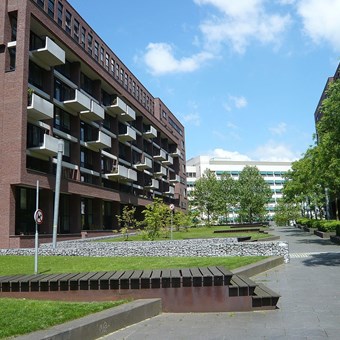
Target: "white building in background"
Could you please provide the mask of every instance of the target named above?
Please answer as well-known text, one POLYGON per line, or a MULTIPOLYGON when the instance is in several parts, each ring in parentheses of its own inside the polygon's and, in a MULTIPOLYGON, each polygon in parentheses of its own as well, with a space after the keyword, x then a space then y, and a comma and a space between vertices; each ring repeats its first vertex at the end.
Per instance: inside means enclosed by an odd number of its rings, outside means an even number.
POLYGON ((291 162, 256 161, 235 161, 223 158, 212 158, 208 156, 199 156, 189 159, 186 163, 188 196, 190 197, 190 191, 192 191, 195 185, 195 181, 200 178, 207 169, 208 169, 216 173, 218 180, 223 173, 227 173, 231 175, 233 179, 238 179, 240 173, 245 166, 256 166, 266 182, 269 184, 272 191, 272 197, 267 206, 268 217, 271 218, 274 216, 274 210, 277 203, 278 199, 282 198, 282 191, 284 180, 284 174, 291 169, 291 162))

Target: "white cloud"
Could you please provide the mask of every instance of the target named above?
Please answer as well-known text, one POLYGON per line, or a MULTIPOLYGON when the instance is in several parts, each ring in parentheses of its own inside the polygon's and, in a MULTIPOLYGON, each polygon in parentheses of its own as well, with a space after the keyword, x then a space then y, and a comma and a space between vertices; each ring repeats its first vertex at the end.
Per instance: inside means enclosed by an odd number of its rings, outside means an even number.
POLYGON ((218 158, 222 158, 231 160, 236 161, 250 161, 251 159, 246 155, 241 154, 239 153, 240 152, 234 151, 225 150, 221 148, 217 148, 210 152, 209 151, 209 156, 218 158))
POLYGON ((213 6, 220 12, 218 16, 214 16, 208 19, 199 26, 206 40, 207 48, 217 48, 226 43, 231 45, 234 51, 240 53, 244 53, 251 40, 256 40, 262 43, 272 43, 277 44, 280 36, 286 29, 290 23, 291 19, 289 14, 283 15, 271 13, 265 7, 265 0, 244 0, 240 1, 230 0, 193 0, 197 5, 209 5, 213 6))
POLYGON ((277 143, 271 140, 267 142, 267 143, 256 148, 251 154, 254 159, 262 161, 293 161, 299 159, 301 155, 298 155, 290 149, 289 145, 277 143))
POLYGON ((298 13, 302 18, 305 33, 316 43, 319 43, 325 41, 331 45, 336 51, 340 51, 340 22, 339 18, 340 8, 340 0, 300 0, 297 7, 298 13))
POLYGON ((169 73, 186 72, 192 72, 199 68, 204 62, 214 57, 211 53, 203 51, 199 53, 193 55, 189 57, 185 57, 180 59, 176 59, 174 55, 173 47, 166 43, 149 43, 146 48, 146 52, 143 58, 145 63, 149 69, 152 74, 157 75, 161 75, 169 73))
POLYGON ((183 120, 186 124, 187 123, 191 124, 195 126, 199 126, 200 124, 200 117, 198 113, 191 113, 187 115, 185 115, 183 116, 183 120))
POLYGON ((276 126, 270 127, 269 130, 272 134, 277 135, 282 135, 286 132, 287 128, 287 124, 283 122, 280 123, 276 126))
POLYGON ((227 102, 223 104, 223 106, 226 111, 230 111, 234 108, 239 109, 241 109, 247 106, 248 104, 247 99, 243 96, 236 96, 230 95, 228 96, 228 100, 227 102))

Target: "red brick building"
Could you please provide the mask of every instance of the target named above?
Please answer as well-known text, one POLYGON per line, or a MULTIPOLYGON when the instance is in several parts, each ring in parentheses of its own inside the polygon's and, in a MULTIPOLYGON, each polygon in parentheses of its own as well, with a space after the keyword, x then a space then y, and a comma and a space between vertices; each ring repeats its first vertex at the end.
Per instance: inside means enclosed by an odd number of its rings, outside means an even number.
POLYGON ((116 217, 125 205, 136 206, 139 217, 144 206, 152 202, 153 197, 161 197, 167 203, 172 203, 179 208, 185 210, 187 205, 186 192, 184 127, 161 100, 152 95, 66 0, 0 0, 0 7, 0 228, 0 248, 31 246, 35 227, 33 216, 35 209, 36 181, 40 183, 40 207, 44 213, 44 221, 40 228, 40 241, 51 241, 56 175, 56 159, 59 138, 64 141, 60 197, 58 231, 59 237, 79 237, 82 230, 110 230, 118 228, 116 217))

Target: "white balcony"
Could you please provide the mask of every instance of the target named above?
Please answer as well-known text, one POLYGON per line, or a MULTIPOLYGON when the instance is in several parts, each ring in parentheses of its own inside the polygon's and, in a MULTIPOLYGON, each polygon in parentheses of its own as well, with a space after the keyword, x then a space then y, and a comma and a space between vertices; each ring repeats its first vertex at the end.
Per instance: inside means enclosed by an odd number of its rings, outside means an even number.
POLYGON ((181 152, 179 148, 175 148, 177 149, 173 152, 170 152, 170 154, 173 158, 177 157, 181 157, 181 152))
POLYGON ((118 136, 119 141, 124 142, 136 140, 136 134, 135 130, 128 126, 126 126, 126 132, 124 133, 120 133, 118 136))
POLYGON ((98 139, 94 141, 87 141, 85 144, 86 146, 94 151, 98 151, 102 149, 109 148, 111 147, 111 137, 105 134, 104 132, 100 131, 98 133, 98 139))
POLYGON ((180 181, 180 176, 179 175, 175 175, 175 176, 172 177, 174 178, 170 178, 170 183, 179 183, 180 181))
POLYGON ((141 160, 135 164, 135 165, 137 169, 138 170, 142 171, 147 169, 151 169, 152 167, 152 160, 150 158, 143 156, 141 160))
POLYGON ((87 96, 81 92, 77 89, 76 88, 74 98, 63 102, 65 106, 66 106, 77 112, 86 111, 90 111, 91 109, 91 99, 87 96))
POLYGON ((147 130, 143 133, 143 136, 148 139, 149 139, 157 137, 157 131, 155 127, 154 129, 154 127, 150 125, 147 130))
POLYGON ((174 187, 170 186, 169 187, 168 191, 164 192, 164 194, 169 195, 174 195, 175 191, 174 187))
POLYGON ((132 169, 128 169, 128 180, 133 181, 137 181, 137 173, 136 171, 132 169))
POLYGON ((123 112, 118 115, 118 119, 125 122, 132 121, 136 119, 136 114, 134 110, 129 106, 127 104, 127 107, 126 112, 123 112))
POLYGON ((173 164, 173 160, 172 156, 168 155, 167 159, 164 161, 162 161, 162 164, 167 165, 171 165, 173 164))
POLYGON ((123 113, 126 113, 127 109, 127 105, 126 104, 123 100, 118 97, 117 97, 112 104, 113 105, 106 106, 106 110, 108 113, 109 114, 114 116, 119 115, 123 113))
POLYGON ((111 173, 106 173, 106 177, 110 180, 114 180, 123 179, 127 180, 128 178, 128 168, 125 167, 121 165, 117 165, 115 168, 111 173))
POLYGON ((36 147, 32 147, 28 149, 31 153, 50 157, 55 156, 58 152, 58 139, 54 137, 44 133, 44 137, 42 145, 36 147))
POLYGON ((90 110, 82 111, 81 112, 81 117, 84 117, 88 119, 89 120, 94 121, 103 120, 105 116, 104 109, 98 104, 95 101, 91 100, 91 106, 90 110))
POLYGON ((161 166, 160 167, 160 168, 154 172, 154 176, 161 177, 166 176, 167 174, 167 169, 165 167, 161 166))
POLYGON ((30 102, 27 108, 28 116, 29 117, 35 120, 38 120, 53 119, 54 112, 53 105, 52 103, 46 100, 38 95, 34 93, 32 93, 30 100, 30 102))
POLYGON ((53 40, 48 37, 46 37, 45 42, 45 46, 36 50, 32 50, 32 55, 37 58, 40 65, 46 69, 50 69, 50 68, 58 65, 65 64, 65 51, 56 44, 53 40))
POLYGON ((165 150, 161 149, 156 152, 156 155, 153 156, 155 160, 163 161, 167 160, 167 156, 165 150))
POLYGON ((148 189, 159 189, 159 181, 155 179, 149 179, 151 180, 147 182, 144 187, 148 189))

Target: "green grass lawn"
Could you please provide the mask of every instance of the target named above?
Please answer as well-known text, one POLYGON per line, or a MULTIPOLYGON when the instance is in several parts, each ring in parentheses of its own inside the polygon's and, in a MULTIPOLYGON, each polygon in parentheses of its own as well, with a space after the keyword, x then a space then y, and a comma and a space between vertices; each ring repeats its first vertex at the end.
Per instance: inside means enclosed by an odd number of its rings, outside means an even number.
MULTIPOLYGON (((263 239, 274 235, 255 232, 252 233, 237 231, 237 229, 226 226, 215 226, 213 227, 205 227, 189 228, 185 230, 173 231, 173 240, 178 240, 200 238, 206 239, 207 238, 227 238, 232 237, 251 236, 252 240, 259 239, 263 239), (234 230, 234 233, 213 233, 219 230, 234 230)), ((117 242, 124 241, 124 237, 115 237, 102 240, 99 240, 99 242, 117 242)), ((143 239, 141 234, 129 236, 128 241, 142 241, 143 239)), ((169 240, 170 232, 168 237, 161 236, 155 240, 169 240)), ((260 229, 266 230, 266 228, 264 227, 260 229)))
POLYGON ((74 303, 55 301, 41 301, 22 299, 16 299, 0 298, 0 339, 16 336, 48 328, 52 326, 85 316, 86 315, 104 310, 121 304, 127 302, 127 300, 123 300, 111 302, 74 303))
MULTIPOLYGON (((197 266, 212 266, 221 265, 231 270, 245 265, 253 263, 265 258, 260 256, 224 257, 80 257, 74 256, 70 257, 66 256, 39 256, 38 263, 38 267, 39 273, 53 274, 54 273, 71 273, 101 271, 126 270, 145 269, 180 268, 187 268, 197 266)), ((22 274, 34 274, 34 256, 0 256, 0 276, 22 274)))

